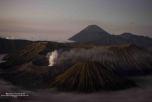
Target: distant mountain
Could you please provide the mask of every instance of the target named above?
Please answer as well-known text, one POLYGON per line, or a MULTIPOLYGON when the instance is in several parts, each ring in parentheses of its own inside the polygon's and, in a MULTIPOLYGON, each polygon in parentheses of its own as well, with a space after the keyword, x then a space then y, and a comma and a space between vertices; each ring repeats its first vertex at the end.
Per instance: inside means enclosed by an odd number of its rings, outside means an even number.
POLYGON ((136 35, 134 34, 128 33, 124 33, 120 35, 114 35, 110 34, 98 26, 96 25, 89 25, 89 26, 85 28, 85 29, 81 31, 77 34, 70 38, 68 39, 79 43, 92 43, 104 45, 109 45, 124 44, 129 44, 127 43, 138 45, 136 46, 147 47, 152 46, 152 38, 141 36, 136 35))
POLYGON ((32 43, 32 41, 24 40, 14 39, 10 39, 0 38, 0 53, 8 53, 16 51, 21 48, 26 47, 24 46, 28 45, 32 43))
MULTIPOLYGON (((68 45, 70 45, 70 43, 65 44, 67 43, 61 43, 50 41, 34 41, 19 39, 10 39, 0 38, 0 53, 13 53, 18 51, 19 49, 19 51, 23 49, 27 46, 30 46, 34 43, 38 43, 35 45, 39 45, 39 43, 43 43, 44 42, 48 43, 48 49, 50 46, 51 50, 53 47, 54 49, 62 47, 68 45)), ((35 48, 35 46, 30 47, 33 48, 31 47, 35 48)), ((46 50, 48 50, 47 48, 46 50)))
POLYGON ((77 34, 70 38, 69 40, 72 40, 78 42, 87 42, 97 40, 101 38, 101 37, 105 37, 110 36, 110 34, 98 26, 96 25, 89 25, 89 26, 85 28, 85 29, 81 31, 77 34))
POLYGON ((146 46, 144 47, 152 46, 152 38, 147 37, 143 36, 139 36, 131 33, 124 33, 120 35, 121 37, 127 40, 131 43, 139 46, 146 46))

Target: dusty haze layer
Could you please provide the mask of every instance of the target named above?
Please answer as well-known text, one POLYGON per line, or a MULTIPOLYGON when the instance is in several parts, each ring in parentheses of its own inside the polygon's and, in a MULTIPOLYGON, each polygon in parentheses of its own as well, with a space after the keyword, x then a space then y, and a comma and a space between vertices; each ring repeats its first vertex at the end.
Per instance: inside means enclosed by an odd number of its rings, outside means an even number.
POLYGON ((134 33, 148 36, 152 36, 152 30, 151 32, 152 24, 151 20, 152 16, 151 9, 152 11, 152 1, 150 0, 94 0, 40 0, 0 0, 0 36, 11 36, 19 38, 24 38, 36 40, 38 39, 45 40, 64 40, 70 37, 78 32, 87 26, 87 25, 94 24, 101 26, 104 29, 111 33, 118 34, 125 32, 130 32, 134 33))

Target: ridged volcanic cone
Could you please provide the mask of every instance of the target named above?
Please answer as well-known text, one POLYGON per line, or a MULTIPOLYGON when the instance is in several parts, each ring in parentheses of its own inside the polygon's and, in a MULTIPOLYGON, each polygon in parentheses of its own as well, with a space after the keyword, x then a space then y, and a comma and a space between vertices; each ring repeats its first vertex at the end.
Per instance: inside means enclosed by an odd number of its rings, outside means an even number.
POLYGON ((60 75, 56 77, 55 81, 52 84, 52 86, 56 86, 59 90, 68 91, 72 91, 89 92, 101 90, 116 90, 121 89, 128 88, 135 85, 132 81, 128 80, 125 79, 115 74, 112 70, 105 67, 100 64, 101 63, 95 62, 78 62, 70 68, 60 75))

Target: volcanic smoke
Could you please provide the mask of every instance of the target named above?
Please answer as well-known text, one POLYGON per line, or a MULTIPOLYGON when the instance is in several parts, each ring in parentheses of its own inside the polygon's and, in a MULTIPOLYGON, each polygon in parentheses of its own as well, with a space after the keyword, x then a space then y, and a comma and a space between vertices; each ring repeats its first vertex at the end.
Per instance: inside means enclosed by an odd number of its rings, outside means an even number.
POLYGON ((58 51, 56 50, 54 51, 52 51, 49 55, 49 65, 47 66, 54 66, 56 62, 58 55, 58 51))

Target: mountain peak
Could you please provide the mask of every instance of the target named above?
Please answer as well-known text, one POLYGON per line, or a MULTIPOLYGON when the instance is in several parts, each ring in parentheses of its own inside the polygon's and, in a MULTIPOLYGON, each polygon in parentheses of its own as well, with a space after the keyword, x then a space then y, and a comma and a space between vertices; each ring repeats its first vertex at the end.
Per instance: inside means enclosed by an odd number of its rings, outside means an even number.
POLYGON ((95 29, 98 30, 96 29, 103 30, 102 28, 97 25, 89 25, 84 29, 95 29))
POLYGON ((100 32, 101 33, 105 33, 110 34, 108 33, 100 27, 97 25, 89 25, 84 29, 81 31, 89 31, 93 33, 100 32))
POLYGON ((101 28, 97 25, 88 25, 88 26, 77 34, 70 38, 69 40, 72 40, 78 42, 87 42, 94 41, 103 37, 104 39, 105 36, 109 36, 110 34, 101 28))

